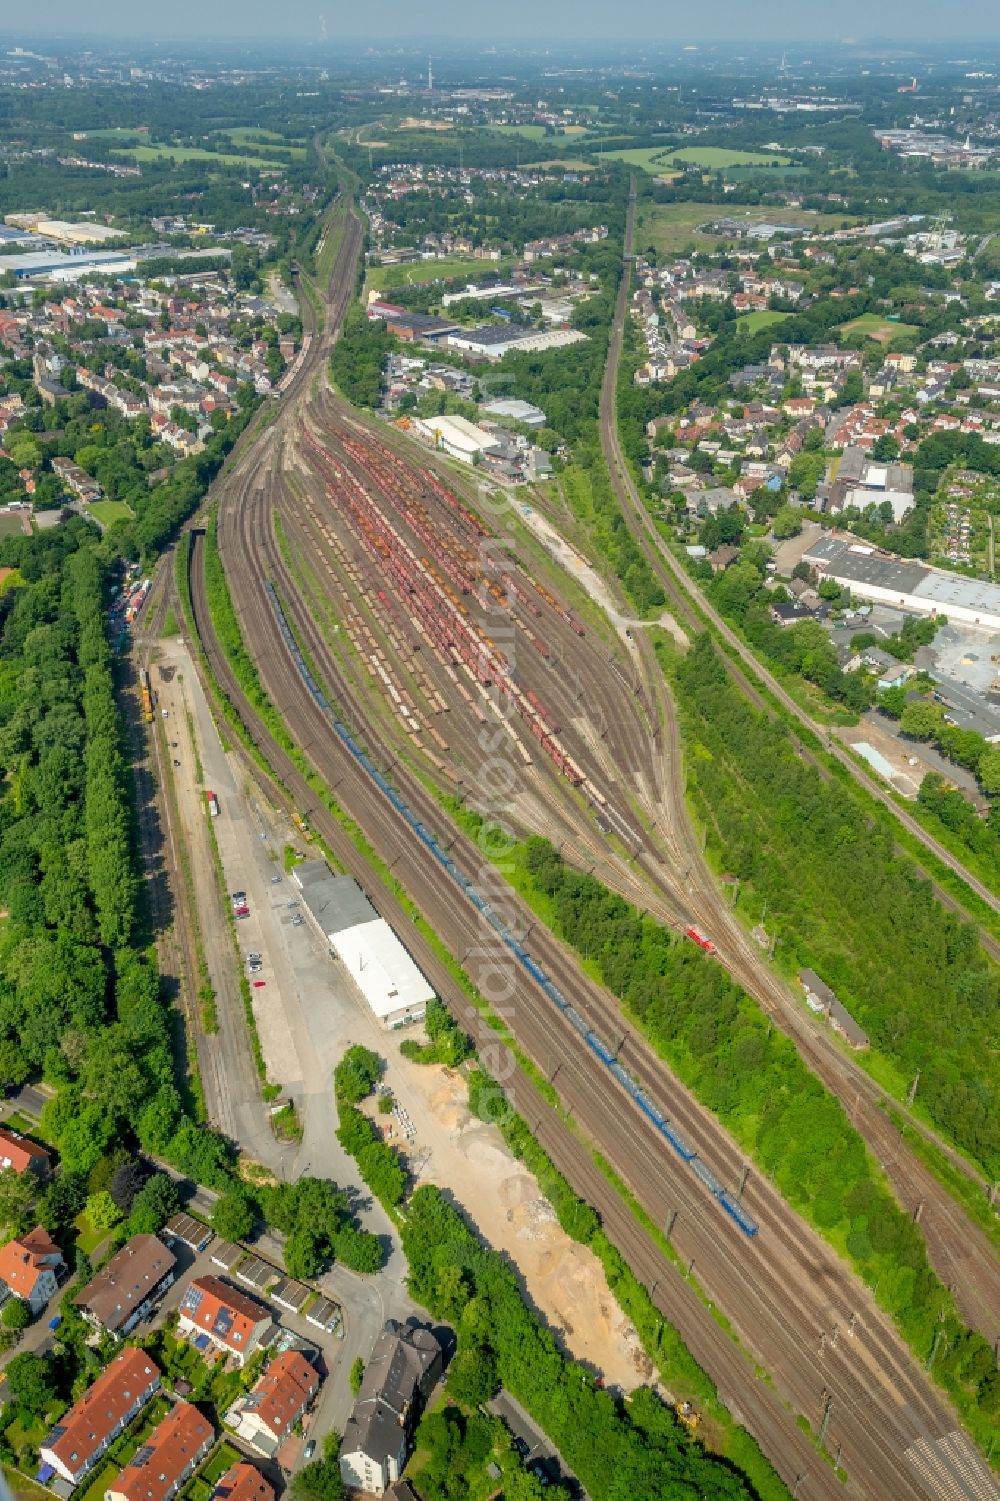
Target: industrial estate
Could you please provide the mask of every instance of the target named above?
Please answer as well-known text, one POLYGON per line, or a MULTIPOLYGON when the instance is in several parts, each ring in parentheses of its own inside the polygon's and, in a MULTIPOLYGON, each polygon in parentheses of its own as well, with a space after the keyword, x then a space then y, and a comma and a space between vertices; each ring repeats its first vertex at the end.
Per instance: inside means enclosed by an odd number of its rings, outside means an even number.
POLYGON ((13 1501, 265 1501, 712 1498, 985 1501, 1000 1495, 1000 365, 1000 56, 989 38, 960 62, 937 48, 648 45, 557 49, 333 45, 322 17, 317 43, 222 51, 11 38, 0 56, 0 1455, 13 1501))

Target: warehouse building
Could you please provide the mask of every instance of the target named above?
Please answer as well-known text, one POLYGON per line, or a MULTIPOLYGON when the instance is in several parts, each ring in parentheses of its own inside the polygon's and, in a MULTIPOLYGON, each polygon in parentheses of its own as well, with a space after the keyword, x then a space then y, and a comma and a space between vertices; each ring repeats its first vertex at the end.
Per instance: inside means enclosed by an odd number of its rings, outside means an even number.
POLYGON ((484 455, 500 448, 497 439, 462 416, 441 415, 422 419, 415 419, 413 425, 419 433, 452 457, 471 465, 484 455))
POLYGON ((135 262, 129 255, 116 251, 94 250, 81 250, 69 253, 56 250, 37 250, 3 256, 1 270, 11 272, 19 279, 47 276, 53 276, 63 279, 95 272, 121 273, 134 268, 135 262))
POLYGON ((123 240, 126 232, 119 228, 88 221, 72 222, 55 219, 42 218, 37 221, 34 232, 41 237, 72 245, 101 244, 110 241, 123 240))
POLYGON ((456 349, 492 359, 499 359, 510 350, 529 352, 539 352, 585 341, 587 336, 575 329, 552 329, 543 331, 505 323, 487 325, 471 330, 464 329, 448 334, 446 342, 456 349))
POLYGON ((292 872, 310 917, 354 981, 375 1016, 390 1030, 423 1020, 434 991, 390 925, 380 917, 356 881, 350 876, 334 876, 323 860, 302 861, 292 872))
POLYGON ((950 622, 993 631, 1000 630, 1000 586, 989 582, 932 569, 920 564, 902 561, 881 553, 869 545, 828 537, 822 539, 803 555, 803 560, 821 575, 849 588, 853 596, 924 616, 944 615, 950 622))
POLYGON ((542 409, 526 401, 510 398, 501 398, 484 404, 483 411, 497 418, 507 418, 533 428, 540 428, 546 424, 546 414, 542 409))

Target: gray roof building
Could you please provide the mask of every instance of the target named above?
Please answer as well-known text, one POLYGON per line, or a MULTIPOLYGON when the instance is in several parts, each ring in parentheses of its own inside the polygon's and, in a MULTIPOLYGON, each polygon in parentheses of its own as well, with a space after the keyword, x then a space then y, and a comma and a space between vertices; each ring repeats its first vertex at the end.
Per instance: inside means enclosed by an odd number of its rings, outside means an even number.
POLYGON ((322 931, 328 935, 377 920, 378 914, 357 882, 351 876, 335 876, 323 859, 303 861, 295 867, 293 875, 302 892, 305 904, 322 931))
POLYGON ((137 1235, 126 1244, 73 1300, 87 1319, 117 1336, 125 1335, 140 1321, 159 1293, 173 1284, 176 1256, 154 1235, 137 1235))
POLYGON ((854 1049, 863 1049, 869 1046, 868 1036, 839 1000, 833 990, 811 969, 805 969, 798 975, 806 993, 806 999, 811 1009, 824 1013, 832 1026, 854 1049))
POLYGON ((400 1478, 419 1407, 432 1389, 441 1370, 442 1354, 439 1342, 428 1328, 401 1325, 389 1319, 378 1337, 366 1369, 352 1414, 345 1428, 341 1451, 341 1471, 345 1484, 381 1495, 400 1478))

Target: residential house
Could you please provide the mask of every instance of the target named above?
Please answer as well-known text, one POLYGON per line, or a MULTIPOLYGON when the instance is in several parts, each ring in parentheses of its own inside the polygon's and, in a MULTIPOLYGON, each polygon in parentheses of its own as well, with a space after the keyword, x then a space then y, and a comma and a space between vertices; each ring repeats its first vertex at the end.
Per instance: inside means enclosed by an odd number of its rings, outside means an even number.
POLYGON ((436 1382, 442 1366, 442 1350, 435 1336, 426 1328, 399 1325, 395 1320, 388 1320, 379 1336, 365 1372, 355 1405, 344 1431, 340 1458, 341 1474, 346 1485, 380 1495, 399 1478, 406 1462, 410 1438, 421 1406, 436 1382))
POLYGON ((708 554, 707 560, 715 573, 723 572, 732 564, 737 561, 740 555, 740 548, 729 545, 720 545, 708 554))
POLYGON ((215 1429, 194 1405, 180 1400, 171 1409, 105 1491, 105 1501, 170 1501, 193 1473, 214 1442, 215 1429))
POLYGON ((159 1369, 145 1351, 127 1347, 116 1357, 76 1404, 60 1419, 39 1448, 42 1467, 39 1476, 43 1483, 57 1473, 73 1487, 92 1470, 107 1450, 159 1388, 161 1379, 159 1369))
POLYGON ((231 1466, 219 1480, 209 1501, 275 1501, 274 1488, 255 1466, 244 1460, 241 1460, 231 1466))
POLYGON ((39 1226, 24 1236, 12 1240, 0 1249, 0 1303, 10 1296, 17 1296, 27 1304, 32 1315, 37 1316, 44 1308, 57 1289, 60 1277, 66 1272, 66 1266, 61 1251, 44 1228, 39 1226))
POLYGON ((150 1312, 157 1301, 174 1282, 176 1258, 156 1235, 142 1234, 132 1238, 72 1301, 91 1325, 118 1338, 128 1334, 150 1312))
POLYGON ((226 1415, 226 1420, 247 1443, 267 1457, 274 1457, 319 1391, 320 1379, 308 1360, 298 1351, 288 1350, 273 1359, 252 1390, 237 1399, 226 1415))
POLYGON ((212 1274, 193 1279, 183 1296, 179 1309, 178 1333, 189 1337, 198 1348, 205 1348, 210 1344, 236 1360, 241 1366, 257 1348, 272 1322, 268 1307, 212 1274))
POLYGON ((29 1171, 36 1173, 40 1179, 46 1177, 50 1168, 50 1159, 47 1151, 8 1127, 0 1125, 0 1171, 12 1170, 19 1174, 29 1171))
POLYGON ((768 613, 773 623, 783 628, 791 626, 802 620, 811 618, 811 611, 797 601, 792 602, 780 602, 770 605, 768 613))

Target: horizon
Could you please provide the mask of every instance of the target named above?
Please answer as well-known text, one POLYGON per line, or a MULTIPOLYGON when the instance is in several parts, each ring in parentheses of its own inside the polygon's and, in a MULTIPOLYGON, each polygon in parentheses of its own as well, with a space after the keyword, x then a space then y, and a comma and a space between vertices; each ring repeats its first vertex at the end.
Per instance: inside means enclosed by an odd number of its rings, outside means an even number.
POLYGON ((700 14, 698 29, 689 30, 691 13, 650 0, 622 0, 615 13, 615 33, 607 35, 607 10, 592 0, 509 1, 500 40, 493 15, 447 0, 427 0, 419 10, 401 0, 382 0, 377 33, 341 27, 341 18, 319 0, 287 0, 281 12, 281 30, 274 29, 274 7, 262 0, 219 0, 210 8, 190 0, 176 0, 168 20, 159 12, 155 25, 143 24, 130 0, 101 0, 81 27, 79 8, 69 0, 49 0, 44 19, 33 17, 30 26, 0 26, 0 40, 169 44, 196 42, 214 45, 270 45, 347 47, 387 53, 404 46, 431 44, 453 51, 471 47, 495 50, 499 54, 606 47, 655 51, 689 46, 713 50, 781 45, 827 48, 874 47, 902 56, 917 46, 998 46, 1000 37, 996 8, 978 0, 963 7, 962 30, 957 32, 954 15, 927 0, 885 0, 875 11, 861 0, 845 0, 834 13, 817 13, 782 0, 766 0, 754 11, 753 32, 742 36, 736 28, 746 24, 746 8, 732 0, 723 0, 712 8, 711 20, 700 14))

